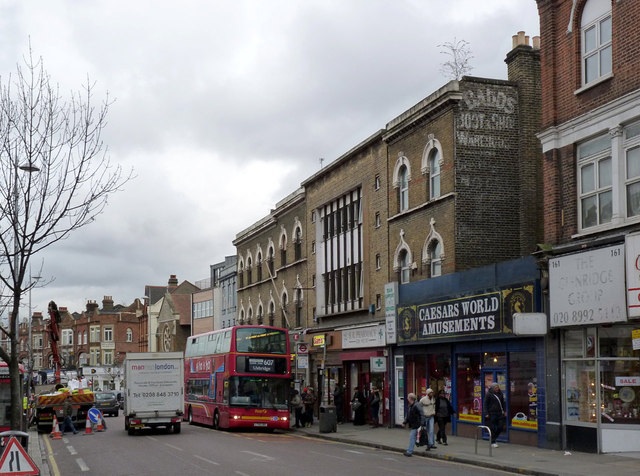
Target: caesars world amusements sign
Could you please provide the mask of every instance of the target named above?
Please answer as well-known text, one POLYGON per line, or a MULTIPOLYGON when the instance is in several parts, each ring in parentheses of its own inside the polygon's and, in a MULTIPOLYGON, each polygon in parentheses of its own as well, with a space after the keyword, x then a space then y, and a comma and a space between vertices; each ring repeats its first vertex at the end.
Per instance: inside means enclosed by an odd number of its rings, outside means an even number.
POLYGON ((531 283, 523 286, 491 290, 476 294, 442 299, 434 302, 402 307, 398 307, 398 343, 411 343, 456 337, 484 336, 501 334, 512 335, 512 317, 514 313, 534 312, 534 285, 531 283))

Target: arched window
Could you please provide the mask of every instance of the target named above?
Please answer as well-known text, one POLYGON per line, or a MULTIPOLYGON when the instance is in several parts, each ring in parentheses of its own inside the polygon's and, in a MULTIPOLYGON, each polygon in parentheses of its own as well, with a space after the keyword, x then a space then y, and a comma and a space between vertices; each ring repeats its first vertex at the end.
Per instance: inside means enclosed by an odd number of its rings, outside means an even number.
POLYGON ((281 327, 286 328, 288 328, 288 319, 286 315, 287 308, 288 302, 288 297, 286 293, 282 293, 282 316, 282 323, 281 327))
POLYGON ((238 264, 238 286, 243 288, 244 284, 244 270, 245 272, 244 266, 244 262, 241 260, 238 264))
POLYGON ((275 305, 273 301, 270 301, 269 308, 269 317, 268 315, 269 321, 269 325, 272 326, 274 325, 275 319, 275 305))
POLYGON ((281 256, 281 266, 286 266, 287 262, 287 236, 283 226, 283 228, 282 233, 280 237, 280 243, 279 241, 281 256))
POLYGON ((252 324, 253 315, 253 311, 251 307, 250 307, 248 311, 248 317, 247 322, 248 324, 252 324))
POLYGON ((264 318, 263 313, 263 309, 262 305, 259 305, 257 313, 257 320, 258 324, 263 324, 264 318))
POLYGON ((398 194, 399 206, 399 211, 401 212, 407 210, 409 207, 409 202, 408 179, 408 170, 406 166, 402 165, 400 169, 398 177, 399 179, 399 190, 398 194))
POLYGON ((429 169, 429 195, 430 199, 434 199, 440 197, 440 154, 438 148, 433 148, 430 153, 428 161, 429 169))
POLYGON ((78 345, 82 345, 83 342, 82 337, 82 331, 78 331, 77 335, 77 339, 78 345))
POLYGON ((442 247, 440 241, 434 241, 430 249, 430 276, 433 277, 441 276, 441 272, 442 260, 441 261, 442 247))
POLYGON ((85 331, 87 330, 83 331, 83 343, 86 344, 88 343, 87 335, 87 331, 85 331))
POLYGON ((302 234, 301 230, 298 226, 295 230, 294 241, 294 248, 295 260, 297 261, 301 259, 302 259, 302 234))
POLYGON ((257 281, 260 282, 262 279, 262 253, 258 251, 256 262, 257 277, 257 281))
POLYGON ((302 327, 302 290, 297 288, 295 292, 296 294, 294 299, 296 308, 295 323, 295 327, 302 327))
POLYGON ((247 285, 251 285, 252 283, 252 261, 250 255, 247 259, 246 271, 247 279, 247 285))
POLYGON ((405 284, 410 282, 410 276, 411 264, 409 258, 409 254, 406 250, 402 250, 399 257, 400 271, 400 278, 401 284, 405 284))
POLYGON ((274 270, 274 250, 273 246, 268 248, 267 260, 267 264, 269 272, 269 277, 275 277, 274 270))
POLYGON ((582 84, 587 85, 611 74, 612 70, 612 31, 611 0, 589 0, 583 10, 581 20, 581 46, 582 68, 582 84))
POLYGON ((133 333, 131 328, 127 328, 126 333, 126 341, 128 342, 132 342, 133 338, 133 333))

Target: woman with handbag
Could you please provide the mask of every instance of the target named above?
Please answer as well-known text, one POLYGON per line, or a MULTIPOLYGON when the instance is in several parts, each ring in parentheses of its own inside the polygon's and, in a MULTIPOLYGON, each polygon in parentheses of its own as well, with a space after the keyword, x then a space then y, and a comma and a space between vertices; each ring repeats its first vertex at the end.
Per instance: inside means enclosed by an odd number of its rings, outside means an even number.
POLYGON ((354 425, 364 425, 366 422, 365 412, 365 408, 366 400, 364 395, 357 386, 355 387, 353 397, 351 401, 351 407, 354 412, 354 425))

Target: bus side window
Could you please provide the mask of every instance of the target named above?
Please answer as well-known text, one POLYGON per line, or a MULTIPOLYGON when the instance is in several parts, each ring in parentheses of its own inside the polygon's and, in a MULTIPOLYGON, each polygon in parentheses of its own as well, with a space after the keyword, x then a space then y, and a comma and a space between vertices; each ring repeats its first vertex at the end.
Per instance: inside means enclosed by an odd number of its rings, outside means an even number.
POLYGON ((230 352, 231 346, 231 331, 226 331, 224 334, 224 341, 223 352, 230 352))
POLYGON ((223 382, 223 402, 224 404, 228 404, 229 400, 229 383, 228 379, 225 379, 223 382))

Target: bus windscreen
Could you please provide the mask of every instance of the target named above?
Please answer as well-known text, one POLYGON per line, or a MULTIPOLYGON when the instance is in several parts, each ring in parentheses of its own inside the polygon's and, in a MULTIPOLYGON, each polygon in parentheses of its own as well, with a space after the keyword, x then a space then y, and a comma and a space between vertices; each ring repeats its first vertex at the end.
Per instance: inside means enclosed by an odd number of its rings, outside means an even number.
POLYGON ((288 392, 290 387, 288 379, 234 376, 229 379, 230 395, 230 405, 234 406, 283 410, 288 409, 288 392))
POLYGON ((287 335, 285 331, 273 329, 243 327, 236 329, 236 351, 242 353, 286 354, 287 342, 287 335))

